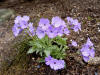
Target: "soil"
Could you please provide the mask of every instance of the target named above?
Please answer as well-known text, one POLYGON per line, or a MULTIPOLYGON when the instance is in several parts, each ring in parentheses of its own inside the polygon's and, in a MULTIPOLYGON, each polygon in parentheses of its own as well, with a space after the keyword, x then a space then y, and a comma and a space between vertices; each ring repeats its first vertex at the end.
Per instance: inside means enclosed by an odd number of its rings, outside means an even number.
MULTIPOLYGON (((7 2, 1 2, 0 4, 0 8, 6 8, 13 9, 16 13, 16 15, 14 16, 21 15, 26 15, 30 16, 33 22, 36 23, 40 20, 38 19, 42 17, 50 18, 50 19, 55 16, 59 16, 64 19, 68 16, 78 19, 81 22, 82 26, 82 31, 79 32, 79 34, 72 31, 72 32, 69 36, 65 36, 69 39, 68 40, 74 39, 73 40, 77 41, 79 46, 76 48, 69 47, 69 51, 68 49, 66 52, 68 55, 65 60, 66 62, 66 68, 62 70, 56 71, 55 71, 51 69, 47 66, 45 64, 36 62, 36 60, 40 57, 34 57, 34 55, 30 55, 29 59, 30 58, 31 58, 30 62, 29 62, 27 67, 23 68, 23 70, 18 69, 17 72, 15 69, 17 68, 13 68, 9 69, 6 75, 100 75, 100 66, 98 65, 90 65, 84 62, 83 61, 81 56, 76 54, 76 53, 86 41, 89 36, 91 40, 94 44, 95 49, 96 53, 95 55, 96 57, 100 57, 100 13, 100 0, 65 0, 32 0, 30 1, 26 1, 14 3, 15 2, 10 3, 6 1, 7 2)), ((11 21, 13 25, 13 20, 11 19, 11 20, 7 23, 12 24, 10 23, 11 21)), ((11 27, 14 25, 9 26, 11 27)), ((70 43, 70 41, 67 42, 70 43)))

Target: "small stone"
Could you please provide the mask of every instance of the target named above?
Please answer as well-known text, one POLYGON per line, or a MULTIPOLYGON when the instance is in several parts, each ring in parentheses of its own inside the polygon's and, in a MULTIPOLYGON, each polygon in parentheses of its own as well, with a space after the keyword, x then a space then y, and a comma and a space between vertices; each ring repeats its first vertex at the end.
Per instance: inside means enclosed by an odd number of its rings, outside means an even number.
POLYGON ((95 58, 91 58, 88 62, 88 64, 93 65, 100 65, 100 57, 93 57, 95 58))
POLYGON ((97 31, 100 32, 100 29, 97 31))
POLYGON ((95 25, 100 26, 100 22, 96 22, 98 23, 95 25))
POLYGON ((40 65, 37 65, 37 68, 40 68, 40 65))

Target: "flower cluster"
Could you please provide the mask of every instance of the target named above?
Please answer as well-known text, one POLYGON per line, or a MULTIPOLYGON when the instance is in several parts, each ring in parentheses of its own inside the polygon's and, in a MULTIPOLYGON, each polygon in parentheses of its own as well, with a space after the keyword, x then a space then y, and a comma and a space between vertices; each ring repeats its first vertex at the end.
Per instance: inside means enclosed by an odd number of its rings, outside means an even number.
POLYGON ((66 26, 66 24, 60 17, 56 16, 57 17, 53 17, 50 24, 50 21, 46 18, 41 18, 39 22, 39 26, 37 27, 36 34, 38 37, 39 38, 41 39, 42 38, 46 35, 48 35, 49 38, 53 38, 57 36, 62 36, 64 34, 69 35, 70 32, 66 26))
POLYGON ((12 29, 14 35, 17 36, 19 35, 17 34, 21 34, 19 33, 25 29, 29 29, 28 30, 27 32, 30 36, 35 35, 33 24, 34 23, 29 22, 29 18, 30 20, 29 16, 25 16, 21 17, 22 16, 17 16, 15 19, 14 23, 15 21, 15 23, 12 29))
POLYGON ((59 60, 55 59, 50 56, 49 56, 45 58, 45 62, 47 66, 48 64, 51 68, 52 69, 56 70, 63 69, 65 67, 65 63, 64 60, 59 60))
POLYGON ((71 28, 76 32, 79 32, 77 31, 81 30, 81 23, 79 23, 77 19, 74 19, 70 17, 67 17, 68 24, 72 26, 71 28))
MULTIPOLYGON (((46 65, 49 65, 52 69, 56 70, 63 69, 65 65, 65 64, 64 60, 56 60, 59 59, 64 59, 65 55, 65 51, 67 48, 66 42, 66 38, 62 37, 64 38, 60 37, 64 35, 69 35, 70 33, 69 29, 71 25, 71 30, 72 28, 75 32, 79 32, 77 31, 81 30, 81 25, 78 21, 77 19, 74 19, 70 17, 67 17, 67 22, 69 23, 65 23, 65 21, 61 19, 61 18, 57 16, 52 18, 51 21, 47 18, 41 18, 38 24, 36 30, 34 26, 33 28, 33 23, 28 21, 30 20, 30 17, 29 16, 25 16, 21 17, 22 16, 17 16, 14 21, 15 24, 14 25, 12 29, 14 35, 17 36, 23 31, 27 33, 27 34, 33 38, 33 35, 36 39, 34 41, 33 39, 30 41, 30 45, 31 47, 28 52, 29 53, 34 53, 32 52, 40 53, 41 57, 44 53, 45 61, 46 65), (52 38, 50 39, 48 41, 48 38, 52 38), (50 57, 53 56, 54 58, 50 57), (53 59, 56 58, 58 59, 53 59), (55 39, 52 39, 53 38, 55 39), (54 44, 56 45, 53 45, 54 44), (52 56, 49 56, 50 55, 52 56)), ((85 58, 93 57, 91 53, 94 53, 89 51, 94 51, 93 48, 91 48, 92 42, 90 46, 90 41, 88 40, 86 45, 81 50, 82 54, 84 58, 85 61, 87 59, 85 58), (85 48, 91 49, 92 50, 87 51, 85 48), (89 42, 89 46, 88 44, 89 42)), ((72 41, 72 45, 75 46, 77 46, 77 43, 74 41, 72 41)))
POLYGON ((84 61, 87 62, 89 61, 92 56, 92 59, 95 55, 95 51, 93 45, 93 44, 88 37, 86 44, 83 45, 80 51, 81 51, 83 58, 84 61))
MULTIPOLYGON (((45 18, 41 18, 38 24, 38 26, 36 30, 33 26, 33 23, 29 22, 29 18, 30 20, 29 16, 25 16, 21 17, 22 16, 17 16, 15 19, 15 23, 12 29, 13 32, 15 36, 18 36, 18 34, 21 34, 19 33, 25 29, 27 29, 27 33, 31 36, 34 36, 36 34, 39 39, 43 38, 44 37, 46 36, 44 35, 48 35, 49 38, 53 38, 57 36, 62 36, 64 34, 69 35, 70 32, 68 28, 67 29, 67 25, 64 20, 63 20, 59 17, 57 16, 52 18, 51 23, 50 23, 49 19, 45 18)), ((79 30, 81 30, 81 26, 77 19, 73 20, 72 18, 68 17, 67 16, 67 20, 70 26, 71 25, 73 24, 74 26, 71 28, 76 32, 79 30)))

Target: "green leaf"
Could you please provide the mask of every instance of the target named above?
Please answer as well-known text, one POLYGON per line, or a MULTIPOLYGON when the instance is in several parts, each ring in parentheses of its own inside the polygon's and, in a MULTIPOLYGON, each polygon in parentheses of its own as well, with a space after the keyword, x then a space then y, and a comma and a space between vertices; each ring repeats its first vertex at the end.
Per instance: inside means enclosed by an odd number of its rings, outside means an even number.
POLYGON ((35 52, 35 49, 33 47, 31 48, 27 51, 27 55, 28 54, 35 52))
POLYGON ((69 48, 68 47, 68 46, 65 45, 63 49, 61 50, 64 51, 69 48))
POLYGON ((66 42, 67 38, 63 38, 59 36, 58 36, 54 39, 55 41, 58 45, 66 45, 66 42))
POLYGON ((57 49, 59 48, 55 45, 53 45, 47 48, 47 49, 52 51, 57 49))
POLYGON ((41 45, 40 41, 38 41, 33 44, 39 48, 42 48, 42 43, 41 45))
POLYGON ((43 52, 38 53, 40 54, 41 57, 43 54, 43 52))
POLYGON ((39 49, 37 49, 36 52, 36 54, 39 53, 39 49))
POLYGON ((34 45, 34 41, 29 41, 29 45, 32 46, 34 45))
POLYGON ((60 49, 60 48, 57 49, 52 51, 51 55, 55 58, 58 59, 64 59, 66 55, 66 52, 61 50, 60 49))
POLYGON ((49 56, 51 52, 50 50, 45 50, 44 52, 46 56, 49 56))

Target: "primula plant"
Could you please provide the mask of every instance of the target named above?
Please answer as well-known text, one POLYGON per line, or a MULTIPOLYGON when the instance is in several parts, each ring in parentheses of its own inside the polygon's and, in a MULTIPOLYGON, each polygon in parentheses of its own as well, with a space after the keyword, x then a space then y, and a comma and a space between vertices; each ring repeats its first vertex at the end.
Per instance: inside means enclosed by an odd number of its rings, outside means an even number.
MULTIPOLYGON (((29 22, 30 19, 29 16, 25 16, 21 17, 22 16, 17 16, 14 21, 15 23, 12 29, 13 33, 15 36, 16 38, 22 31, 27 35, 28 35, 29 38, 30 36, 29 45, 30 47, 28 51, 27 52, 28 54, 32 53, 36 52, 35 53, 40 55, 42 60, 44 60, 45 64, 51 67, 51 69, 57 70, 62 69, 65 67, 65 62, 64 60, 66 56, 66 50, 68 49, 67 42, 67 38, 63 37, 66 35, 68 36, 70 34, 70 30, 68 29, 71 29, 76 32, 79 32, 79 29, 81 32, 81 23, 79 23, 77 19, 72 19, 74 18, 68 17, 66 18, 67 22, 67 23, 59 17, 57 16, 52 18, 51 21, 49 19, 45 18, 41 18, 39 22, 38 23, 37 27, 34 27, 32 22, 29 22)), ((89 38, 88 37, 87 43, 84 45, 83 46, 81 50, 82 55, 85 62, 86 62, 91 58, 89 57, 94 57, 95 52, 94 51, 93 45, 89 38)), ((77 43, 76 41, 72 41, 72 46, 73 46, 77 47, 77 43)))

